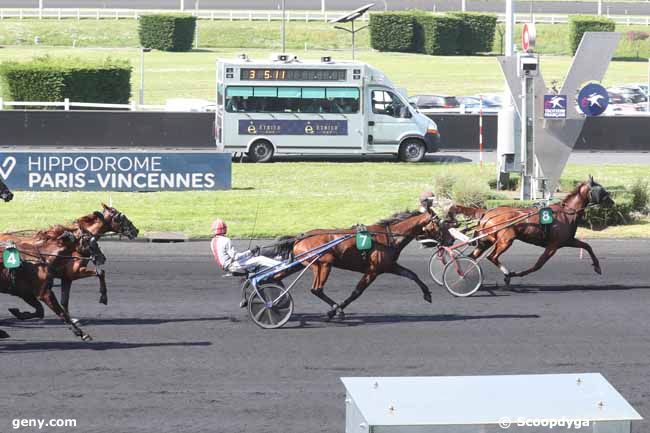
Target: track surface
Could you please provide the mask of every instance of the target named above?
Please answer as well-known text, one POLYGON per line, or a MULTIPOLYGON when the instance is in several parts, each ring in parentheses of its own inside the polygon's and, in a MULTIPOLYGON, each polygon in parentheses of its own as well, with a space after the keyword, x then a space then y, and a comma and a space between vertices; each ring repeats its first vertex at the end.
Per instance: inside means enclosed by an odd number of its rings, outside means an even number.
MULTIPOLYGON (((41 431, 181 433, 186 432, 266 432, 283 433, 342 432, 344 427, 344 392, 339 376, 387 375, 458 375, 516 373, 602 372, 642 415, 650 417, 650 297, 649 240, 594 240, 592 244, 603 265, 604 276, 595 275, 587 259, 579 260, 577 250, 561 250, 543 270, 527 278, 519 286, 525 293, 495 291, 467 299, 456 299, 433 285, 433 305, 425 304, 415 284, 395 276, 381 276, 348 311, 348 319, 341 323, 324 323, 325 305, 307 292, 308 278, 295 290, 296 314, 284 330, 268 331, 258 329, 236 305, 239 299, 235 280, 222 279, 212 263, 207 242, 169 245, 107 242, 102 245, 109 258, 109 307, 100 306, 95 281, 73 285, 72 309, 85 319, 85 329, 96 338, 91 344, 79 341, 49 313, 44 321, 18 323, 0 313, 0 326, 13 336, 0 342, 1 375, 0 432, 10 432, 13 418, 77 418, 77 429, 55 428, 41 431)), ((532 264, 542 250, 517 243, 503 261, 515 271, 532 264)), ((326 289, 338 301, 349 294, 359 275, 335 270, 326 289)), ((425 277, 427 252, 410 246, 401 262, 425 277)), ((2 308, 21 305, 18 299, 2 294, 2 308)), ((499 279, 490 267, 485 265, 491 287, 499 279)), ((650 420, 637 424, 634 431, 649 432, 650 420)))
MULTIPOLYGON (((44 8, 70 7, 75 8, 130 8, 153 9, 180 9, 180 0, 44 0, 44 8)), ((188 10, 194 9, 198 1, 200 9, 224 9, 259 10, 280 9, 281 0, 276 0, 185 0, 184 7, 188 10)), ((415 8, 427 10, 446 11, 461 11, 461 0, 376 0, 374 10, 381 10, 386 8, 394 10, 415 8)), ((534 13, 555 13, 559 14, 578 13, 597 14, 597 1, 543 1, 535 0, 532 4, 534 13)), ((632 3, 628 2, 604 1, 603 13, 623 15, 650 15, 650 4, 643 2, 632 3)), ((475 11, 505 13, 505 0, 467 0, 467 11, 475 11)), ((369 0, 325 0, 326 9, 334 11, 346 11, 374 2, 369 0)), ((285 0, 285 7, 289 10, 321 10, 321 0, 285 0)), ((39 0, 0 0, 0 7, 22 8, 37 8, 39 0)), ((531 1, 515 1, 515 9, 516 13, 529 13, 531 5, 531 1)))

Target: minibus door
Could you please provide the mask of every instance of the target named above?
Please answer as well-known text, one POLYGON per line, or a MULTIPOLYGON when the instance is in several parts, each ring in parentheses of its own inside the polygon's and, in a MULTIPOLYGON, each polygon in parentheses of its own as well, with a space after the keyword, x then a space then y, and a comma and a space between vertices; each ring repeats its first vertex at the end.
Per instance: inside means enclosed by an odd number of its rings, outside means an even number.
POLYGON ((394 90, 378 87, 368 87, 369 94, 366 99, 369 105, 367 108, 368 116, 368 130, 367 145, 368 149, 377 152, 389 152, 396 153, 400 138, 403 134, 404 130, 412 123, 411 114, 408 108, 394 90))

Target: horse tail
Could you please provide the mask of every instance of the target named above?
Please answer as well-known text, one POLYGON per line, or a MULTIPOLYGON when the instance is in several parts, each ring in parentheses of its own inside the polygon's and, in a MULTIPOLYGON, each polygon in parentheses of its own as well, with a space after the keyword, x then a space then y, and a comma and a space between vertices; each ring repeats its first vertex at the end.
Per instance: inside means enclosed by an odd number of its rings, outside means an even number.
POLYGON ((292 257, 294 245, 298 238, 290 236, 282 236, 277 238, 273 244, 265 248, 265 253, 263 254, 273 257, 281 256, 284 261, 292 257))

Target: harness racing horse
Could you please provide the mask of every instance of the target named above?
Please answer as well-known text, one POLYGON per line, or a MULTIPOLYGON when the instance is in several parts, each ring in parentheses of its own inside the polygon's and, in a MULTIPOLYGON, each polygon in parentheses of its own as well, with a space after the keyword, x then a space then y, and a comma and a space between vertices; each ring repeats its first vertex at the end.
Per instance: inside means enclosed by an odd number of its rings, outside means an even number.
MULTIPOLYGON (((0 197, 4 202, 8 202, 12 200, 14 196, 13 194, 5 184, 2 178, 0 176, 0 197)), ((0 330, 0 339, 7 338, 9 337, 9 334, 2 330, 0 330)))
POLYGON ((86 257, 99 264, 104 263, 106 258, 101 251, 95 237, 90 233, 78 230, 74 233, 62 229, 61 235, 35 243, 16 243, 16 247, 22 256, 20 267, 13 269, 7 269, 3 263, 0 269, 0 292, 10 294, 21 298, 36 309, 33 313, 21 312, 15 309, 9 311, 20 319, 41 318, 45 316, 40 300, 47 304, 49 308, 67 324, 71 327, 72 331, 84 341, 92 338, 72 321, 68 313, 62 308, 52 290, 53 278, 63 273, 66 262, 75 260, 79 257, 86 257), (75 252, 80 256, 72 256, 75 252))
MULTIPOLYGON (((422 201, 425 210, 399 213, 366 228, 373 237, 373 249, 364 254, 357 249, 354 237, 339 243, 311 264, 313 279, 311 292, 332 307, 327 313, 328 320, 337 315, 341 319, 345 318, 344 309, 360 296, 364 291, 380 274, 387 273, 403 276, 417 283, 421 290, 425 301, 432 303, 431 292, 415 273, 397 263, 401 252, 415 237, 436 237, 439 233, 439 219, 429 206, 427 201, 422 201), (324 293, 324 287, 333 266, 364 274, 349 297, 339 304, 334 301, 324 293)), ((355 228, 342 230, 313 230, 294 238, 281 240, 276 247, 276 253, 291 253, 295 256, 307 252, 336 239, 356 232, 355 228)), ((273 280, 280 280, 300 269, 293 269, 273 276, 273 280)), ((302 262, 303 266, 307 266, 311 262, 302 262)))
MULTIPOLYGON (((0 240, 10 240, 23 243, 33 243, 43 241, 59 235, 65 230, 70 231, 80 230, 88 232, 97 240, 106 233, 113 232, 123 235, 132 240, 138 236, 139 231, 127 216, 112 207, 102 204, 103 210, 79 218, 70 227, 60 226, 54 226, 50 229, 37 232, 34 236, 22 237, 10 233, 0 234, 0 240)), ((75 251, 71 254, 77 259, 67 261, 62 272, 54 276, 61 279, 61 304, 67 313, 69 311, 69 298, 71 285, 74 280, 97 276, 100 283, 100 303, 107 305, 107 288, 105 280, 105 271, 98 268, 88 268, 89 260, 75 251)))
MULTIPOLYGON (((561 248, 568 247, 584 249, 589 253, 595 272, 601 274, 600 264, 590 245, 575 238, 577 227, 584 216, 585 209, 589 206, 601 205, 605 207, 613 206, 614 202, 604 187, 596 183, 590 175, 588 181, 581 183, 559 203, 550 205, 554 215, 553 222, 546 231, 540 223, 539 208, 529 208, 500 207, 488 210, 468 208, 467 217, 482 214, 475 233, 477 237, 483 234, 489 234, 479 241, 476 249, 470 255, 476 259, 494 245, 494 250, 486 257, 503 272, 506 287, 510 286, 511 277, 522 277, 538 270, 561 248), (508 250, 516 239, 545 249, 533 267, 521 272, 511 272, 499 261, 499 257, 508 250)), ((456 207, 457 213, 462 213, 463 209, 456 207)))

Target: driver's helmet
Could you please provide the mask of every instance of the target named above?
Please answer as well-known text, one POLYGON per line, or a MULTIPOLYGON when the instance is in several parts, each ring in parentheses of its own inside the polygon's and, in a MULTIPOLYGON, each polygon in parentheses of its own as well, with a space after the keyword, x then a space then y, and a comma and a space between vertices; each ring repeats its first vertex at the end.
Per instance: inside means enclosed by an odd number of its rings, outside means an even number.
POLYGON ((227 232, 227 226, 225 222, 221 219, 216 219, 212 222, 211 227, 211 231, 213 235, 225 235, 227 232))

